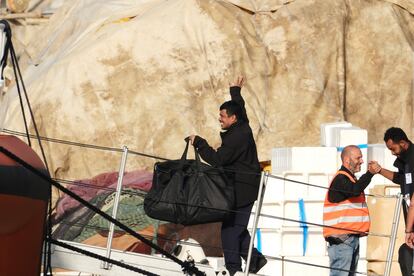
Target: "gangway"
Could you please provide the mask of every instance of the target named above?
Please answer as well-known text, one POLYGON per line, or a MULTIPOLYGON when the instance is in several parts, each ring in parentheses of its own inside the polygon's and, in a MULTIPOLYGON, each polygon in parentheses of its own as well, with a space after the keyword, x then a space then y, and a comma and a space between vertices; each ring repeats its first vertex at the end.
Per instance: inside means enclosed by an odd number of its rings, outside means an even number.
MULTIPOLYGON (((96 275, 109 276, 134 276, 139 275, 139 273, 113 265, 106 269, 102 267, 102 261, 92 258, 57 245, 52 245, 51 259, 52 261, 52 267, 62 268, 67 270, 84 272, 96 275)), ((137 253, 118 250, 113 249, 111 253, 111 258, 158 275, 167 276, 180 276, 184 275, 180 265, 160 255, 149 255, 137 253)), ((60 241, 67 244, 89 252, 103 256, 106 254, 106 248, 82 244, 80 243, 65 241, 60 241)), ((212 266, 196 263, 197 268, 201 271, 205 272, 206 276, 217 276, 215 269, 212 266)))
MULTIPOLYGON (((103 276, 134 276, 139 275, 139 273, 125 269, 115 265, 111 266, 107 269, 103 268, 102 261, 92 258, 57 245, 52 245, 51 257, 52 267, 57 268, 103 276)), ((184 274, 181 269, 180 265, 160 255, 149 255, 112 249, 111 258, 152 273, 162 276, 183 276, 184 274)), ((60 240, 60 241, 83 250, 103 256, 106 254, 106 248, 102 247, 94 246, 73 242, 60 240)), ((227 271, 223 268, 219 268, 204 264, 196 263, 196 267, 208 276, 229 275, 227 271)), ((244 272, 239 272, 234 276, 243 276, 244 272)), ((253 276, 258 274, 248 273, 253 276)))

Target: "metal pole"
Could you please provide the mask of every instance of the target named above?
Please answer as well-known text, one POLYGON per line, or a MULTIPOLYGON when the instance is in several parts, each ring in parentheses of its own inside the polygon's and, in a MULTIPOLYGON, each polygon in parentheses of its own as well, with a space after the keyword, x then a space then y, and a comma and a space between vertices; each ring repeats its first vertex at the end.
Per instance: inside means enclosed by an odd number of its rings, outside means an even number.
POLYGON ((251 240, 250 241, 247 259, 246 261, 245 272, 245 276, 249 275, 249 271, 252 252, 258 221, 258 217, 260 213, 262 205, 262 201, 265 189, 264 177, 266 177, 266 184, 267 182, 268 176, 268 172, 262 172, 260 182, 258 196, 256 203, 256 209, 254 214, 254 218, 252 228, 251 240))
MULTIPOLYGON (((126 161, 127 161, 128 150, 127 146, 123 146, 123 153, 120 166, 116 191, 112 215, 113 218, 116 219, 118 206, 119 206, 119 201, 122 188, 123 177, 125 170, 126 161)), ((106 257, 110 259, 112 242, 114 231, 114 227, 115 227, 113 223, 111 223, 108 235, 106 257)), ((106 269, 110 269, 110 264, 106 262, 103 262, 102 267, 102 268, 106 269)))
POLYGON ((385 269, 384 276, 390 276, 393 256, 398 228, 400 216, 402 205, 403 195, 399 192, 398 197, 398 198, 394 212, 393 222, 391 231, 391 235, 387 254, 387 257, 385 269))
MULTIPOLYGON (((0 127, 0 131, 3 130, 3 123, 5 119, 9 103, 8 104, 9 100, 7 100, 3 93, 3 91, 5 84, 5 80, 1 78, 0 79, 0 127)), ((6 26, 4 24, 0 24, 0 60, 3 59, 5 52, 5 47, 7 40, 6 34, 4 30, 5 30, 6 26)), ((0 64, 0 69, 3 65, 4 64, 0 64)))

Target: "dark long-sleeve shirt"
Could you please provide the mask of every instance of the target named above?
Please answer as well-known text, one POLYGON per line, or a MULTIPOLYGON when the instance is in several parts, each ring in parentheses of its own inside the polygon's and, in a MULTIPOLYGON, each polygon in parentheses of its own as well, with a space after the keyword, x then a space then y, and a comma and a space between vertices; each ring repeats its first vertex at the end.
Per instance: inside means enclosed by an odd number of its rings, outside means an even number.
POLYGON ((346 176, 342 174, 338 174, 332 181, 328 195, 328 199, 330 202, 337 203, 346 200, 346 199, 360 195, 369 184, 373 176, 369 171, 362 175, 358 181, 355 176, 355 175, 343 166, 339 170, 345 172, 352 176, 356 181, 356 183, 354 183, 346 176))
POLYGON ((404 183, 405 185, 405 174, 408 173, 414 174, 414 147, 411 142, 410 142, 409 146, 407 150, 407 151, 401 153, 401 155, 395 160, 394 165, 398 170, 398 172, 394 172, 393 178, 393 182, 400 185, 401 186, 401 190, 403 194, 408 193, 412 194, 412 191, 405 191, 404 183))
MULTIPOLYGON (((410 199, 413 194, 413 184, 411 183, 406 183, 406 176, 410 176, 408 177, 411 178, 411 182, 414 180, 414 147, 410 140, 409 145, 407 151, 401 153, 401 155, 395 160, 394 165, 398 170, 398 172, 394 172, 393 177, 393 182, 400 185, 402 195, 409 194, 410 199)), ((403 204, 403 210, 405 222, 408 212, 408 202, 407 204, 403 204)))

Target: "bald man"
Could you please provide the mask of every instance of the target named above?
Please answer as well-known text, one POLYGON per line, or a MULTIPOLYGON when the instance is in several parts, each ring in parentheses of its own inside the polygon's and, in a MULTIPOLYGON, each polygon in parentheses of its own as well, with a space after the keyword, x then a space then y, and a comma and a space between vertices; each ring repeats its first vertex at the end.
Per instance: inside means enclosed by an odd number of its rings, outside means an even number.
POLYGON ((369 170, 359 179, 356 178, 355 173, 359 172, 363 163, 361 150, 356 145, 349 145, 343 149, 341 154, 342 166, 336 174, 331 183, 325 198, 323 218, 325 226, 323 232, 325 239, 328 243, 328 253, 330 261, 330 276, 353 276, 357 267, 359 255, 359 237, 364 236, 369 231, 370 221, 368 209, 363 191, 369 184, 374 174, 378 172, 369 164, 369 170))

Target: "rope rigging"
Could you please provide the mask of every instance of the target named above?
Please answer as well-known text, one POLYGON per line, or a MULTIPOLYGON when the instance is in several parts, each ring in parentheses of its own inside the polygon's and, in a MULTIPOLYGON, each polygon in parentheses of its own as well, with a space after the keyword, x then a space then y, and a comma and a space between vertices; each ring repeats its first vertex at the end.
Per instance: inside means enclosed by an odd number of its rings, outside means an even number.
MULTIPOLYGON (((122 152, 122 149, 111 147, 102 146, 82 143, 74 142, 65 140, 46 137, 39 136, 39 139, 50 142, 55 143, 70 145, 86 148, 108 151, 118 152, 122 152)), ((272 178, 284 181, 317 188, 334 191, 342 192, 343 190, 334 189, 325 186, 317 185, 301 181, 291 179, 275 175, 269 174, 268 176, 272 178)), ((139 152, 130 150, 129 149, 129 153, 136 155, 150 158, 158 160, 170 161, 172 160, 167 158, 139 152)), ((371 197, 386 198, 396 198, 396 195, 382 195, 365 193, 365 196, 371 197)), ((12 130, 4 129, 0 131, 8 134, 20 136, 25 136, 22 132, 12 130)), ((229 172, 243 174, 249 174, 260 175, 260 173, 253 172, 239 171, 234 170, 230 169, 223 169, 224 171, 229 172)), ((35 135, 29 134, 30 137, 36 137, 35 135)))
MULTIPOLYGON (((390 237, 390 235, 379 234, 370 232, 366 232, 358 231, 346 228, 337 227, 331 226, 299 220, 288 218, 261 213, 259 216, 274 219, 286 221, 293 222, 300 224, 305 224, 313 226, 324 227, 333 229, 344 230, 351 230, 360 234, 375 236, 380 237, 390 237)), ((97 189, 101 189, 106 191, 115 192, 115 188, 108 188, 90 184, 82 184, 81 182, 57 179, 55 181, 63 182, 72 185, 79 185, 90 188, 97 189)), ((203 208, 222 211, 227 211, 233 213, 238 213, 242 214, 246 212, 232 210, 225 210, 218 208, 214 208, 191 204, 185 203, 183 201, 182 205, 193 207, 203 208)), ((129 190, 127 191, 122 191, 122 193, 136 195, 145 196, 146 192, 134 191, 129 190)), ((160 200, 160 202, 167 203, 173 203, 165 200, 160 200)), ((248 214, 255 214, 252 212, 248 214)))

